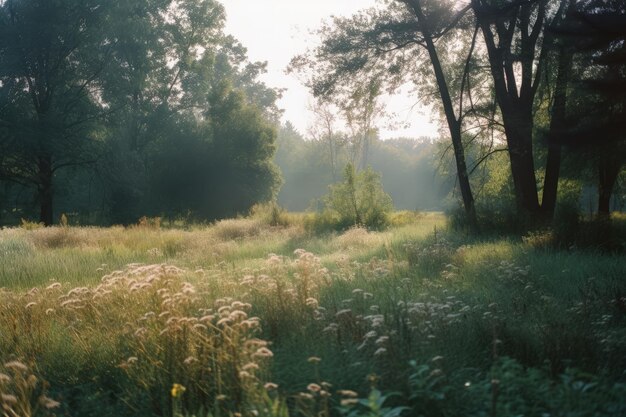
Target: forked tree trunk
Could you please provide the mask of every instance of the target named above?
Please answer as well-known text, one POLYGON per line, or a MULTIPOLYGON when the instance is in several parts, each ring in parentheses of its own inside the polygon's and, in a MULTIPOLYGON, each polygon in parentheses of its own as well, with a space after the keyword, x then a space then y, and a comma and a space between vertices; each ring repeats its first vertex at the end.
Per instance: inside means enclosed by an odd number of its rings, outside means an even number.
MULTIPOLYGON (((530 2, 504 3, 499 10, 494 10, 491 3, 479 0, 472 0, 471 3, 484 37, 494 84, 496 98, 501 111, 506 135, 517 206, 519 211, 528 215, 531 220, 535 220, 540 213, 533 155, 533 103, 541 76, 542 61, 546 57, 542 49, 538 54, 538 48, 548 47, 538 42, 539 36, 544 30, 546 22, 547 0, 541 0, 530 2)), ((558 13, 563 12, 560 6, 558 13)))

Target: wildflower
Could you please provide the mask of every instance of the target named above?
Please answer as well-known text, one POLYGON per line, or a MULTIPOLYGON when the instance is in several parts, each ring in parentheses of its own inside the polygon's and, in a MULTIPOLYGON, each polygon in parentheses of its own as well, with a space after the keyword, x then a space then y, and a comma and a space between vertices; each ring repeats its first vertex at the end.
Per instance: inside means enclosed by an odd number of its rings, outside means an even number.
POLYGON ((241 368, 245 371, 252 370, 258 370, 259 368, 258 364, 254 363, 255 362, 251 362, 246 364, 241 368))
POLYGON ((339 326, 335 323, 332 323, 323 329, 323 332, 335 332, 337 331, 339 326))
POLYGON ((11 378, 7 375, 3 373, 0 373, 0 383, 7 383, 11 381, 11 378))
POLYGON ((132 356, 127 359, 127 363, 130 364, 136 363, 138 360, 138 358, 134 356, 132 356))
POLYGON ((17 404, 17 397, 13 395, 7 394, 0 394, 0 398, 2 401, 2 403, 4 403, 8 405, 13 405, 17 404))
POLYGON ((196 362, 198 362, 198 359, 192 356, 189 356, 182 362, 186 365, 190 365, 196 362))
POLYGON ((349 390, 338 390, 337 393, 342 396, 355 398, 359 396, 358 395, 355 391, 349 390))
POLYGON ((229 319, 233 321, 241 321, 246 319, 247 318, 247 314, 243 311, 239 310, 236 310, 229 314, 229 319))
POLYGON ((268 382, 264 384, 264 388, 269 391, 274 390, 276 390, 278 387, 278 385, 274 383, 270 382, 268 382))
POLYGON ((382 347, 380 347, 375 351, 374 356, 379 356, 384 355, 387 351, 387 349, 382 347))
POLYGON ((233 324, 231 319, 226 317, 227 318, 224 318, 220 319, 217 323, 218 326, 227 325, 233 324))
POLYGON ((247 303, 243 303, 239 301, 235 301, 231 304, 231 308, 234 310, 240 310, 251 307, 252 306, 247 303))
POLYGON ((311 383, 307 386, 307 390, 311 392, 320 392, 321 390, 321 386, 315 383, 311 383))
POLYGON ((176 383, 174 383, 171 389, 171 396, 174 398, 180 398, 185 391, 186 389, 183 385, 176 383))
POLYGON ((380 336, 375 342, 376 345, 381 345, 386 343, 389 339, 389 337, 387 336, 380 336))
POLYGON ((254 356, 262 358, 268 358, 273 357, 273 355, 272 351, 265 347, 261 347, 252 355, 254 356))
POLYGON ((318 301, 314 298, 310 297, 305 300, 305 304, 309 307, 317 308, 318 306, 318 301))
POLYGON ((47 409, 51 409, 56 408, 60 406, 60 402, 54 400, 46 396, 41 396, 39 400, 40 404, 45 408, 47 409))
POLYGON ((316 364, 320 362, 321 362, 321 358, 314 356, 312 356, 307 359, 307 361, 310 363, 316 364))
POLYGON ((231 310, 231 307, 229 306, 223 306, 218 309, 218 313, 221 315, 230 314, 231 310))
POLYGON ((28 371, 28 367, 24 364, 18 361, 11 361, 4 364, 5 368, 17 370, 24 372, 28 371))
POLYGON ((213 320, 214 318, 214 316, 209 314, 210 315, 206 315, 200 318, 200 321, 205 322, 209 322, 213 320))
POLYGON ((356 398, 345 398, 347 399, 342 399, 340 402, 341 406, 346 407, 352 406, 357 404, 359 400, 356 398))

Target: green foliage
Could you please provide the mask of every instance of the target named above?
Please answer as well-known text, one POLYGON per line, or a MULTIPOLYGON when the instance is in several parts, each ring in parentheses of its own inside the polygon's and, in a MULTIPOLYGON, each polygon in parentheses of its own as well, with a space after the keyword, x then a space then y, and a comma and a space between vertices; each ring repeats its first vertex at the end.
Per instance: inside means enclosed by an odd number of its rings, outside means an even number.
POLYGON ((496 415, 610 416, 624 414, 623 370, 626 366, 624 312, 626 288, 622 278, 626 272, 622 257, 593 251, 545 251, 515 240, 469 238, 442 230, 445 219, 439 214, 422 214, 420 221, 382 231, 351 230, 340 235, 316 236, 305 232, 299 223, 274 228, 258 218, 240 218, 178 230, 164 227, 95 228, 67 226, 27 230, 20 228, 0 230, 0 286, 0 364, 19 357, 50 384, 50 397, 61 402, 58 415, 88 416, 168 415, 174 405, 181 414, 201 416, 256 410, 263 416, 328 416, 342 404, 356 415, 384 415, 408 407, 403 416, 490 416, 495 403, 496 415), (171 404, 173 384, 181 384, 187 390, 171 404), (274 355, 258 350, 265 340, 274 355), (372 392, 371 377, 375 373, 377 392, 372 392), (240 397, 246 408, 236 408, 240 397))
POLYGON ((272 226, 280 226, 285 227, 294 223, 293 215, 289 213, 274 200, 273 200, 268 203, 261 204, 257 204, 251 208, 250 213, 252 218, 260 219, 265 224, 272 226))
POLYGON ((0 105, 0 181, 14 183, 2 191, 15 207, 3 207, 3 223, 19 222, 19 216, 33 218, 41 212, 46 225, 57 219, 53 212, 71 213, 85 223, 134 224, 141 216, 211 220, 247 213, 253 204, 274 198, 281 179, 273 160, 276 133, 274 128, 279 112, 275 104, 278 93, 258 80, 265 64, 248 62, 244 48, 223 32, 225 17, 223 5, 213 0, 186 0, 175 2, 176 16, 170 20, 172 1, 144 0, 131 2, 56 0, 43 3, 27 0, 0 4, 0 105))
POLYGON ((350 406, 344 406, 339 409, 342 416, 349 417, 398 417, 408 410, 409 410, 409 407, 403 406, 389 406, 390 400, 394 397, 400 395, 396 393, 388 393, 384 394, 376 388, 372 388, 367 398, 356 400, 356 403, 350 406))
POLYGON ((323 199, 324 207, 322 213, 318 215, 312 227, 316 230, 320 231, 329 226, 336 230, 342 230, 354 226, 362 226, 373 229, 382 229, 388 225, 388 216, 393 208, 391 197, 384 192, 380 179, 380 175, 376 173, 370 168, 357 173, 352 165, 348 164, 345 169, 343 182, 331 186, 329 194, 323 199))
POLYGON ((489 372, 483 372, 473 369, 455 369, 447 373, 428 364, 418 365, 412 361, 413 371, 410 377, 410 392, 409 401, 412 405, 412 416, 484 416, 495 415, 505 417, 528 415, 572 416, 583 417, 620 415, 626 412, 626 385, 620 382, 615 383, 600 375, 594 375, 569 368, 555 379, 543 368, 525 367, 513 358, 504 357, 496 360, 489 372))

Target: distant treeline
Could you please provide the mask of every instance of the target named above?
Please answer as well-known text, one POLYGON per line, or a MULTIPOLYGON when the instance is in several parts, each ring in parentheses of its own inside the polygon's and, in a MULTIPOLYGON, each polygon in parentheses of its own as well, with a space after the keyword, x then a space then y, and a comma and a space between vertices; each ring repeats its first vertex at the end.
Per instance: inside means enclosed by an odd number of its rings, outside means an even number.
MULTIPOLYGON (((376 171, 381 173, 384 190, 392 197, 395 208, 409 210, 441 210, 444 206, 444 200, 454 187, 454 180, 440 175, 440 145, 429 138, 414 139, 406 138, 387 140, 374 140, 370 146, 368 164, 376 171)), ((278 195, 278 203, 289 210, 298 211, 316 208, 316 202, 329 191, 329 185, 341 180, 341 174, 346 163, 350 161, 350 145, 349 141, 337 147, 337 161, 340 166, 336 168, 334 178, 330 158, 328 143, 322 140, 308 140, 289 123, 280 128, 277 141, 278 149, 274 160, 283 173, 283 184, 278 195)))

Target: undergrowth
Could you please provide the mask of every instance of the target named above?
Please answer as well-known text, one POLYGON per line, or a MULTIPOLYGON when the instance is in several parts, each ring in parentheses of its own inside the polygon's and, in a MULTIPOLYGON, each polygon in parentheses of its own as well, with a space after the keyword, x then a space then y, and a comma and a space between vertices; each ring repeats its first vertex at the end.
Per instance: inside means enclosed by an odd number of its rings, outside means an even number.
POLYGON ((228 220, 209 227, 175 230, 152 226, 104 229, 67 227, 57 228, 8 229, 0 231, 0 335, 0 391, 3 410, 31 407, 15 415, 124 416, 138 415, 349 416, 513 416, 524 415, 577 416, 611 416, 625 413, 626 358, 626 265, 619 255, 579 249, 555 250, 528 240, 491 238, 471 239, 445 229, 442 216, 410 213, 391 216, 392 229, 382 232, 356 228, 322 237, 308 234, 296 216, 283 224, 272 222, 272 208, 248 219, 228 220), (22 398, 16 393, 20 386, 33 386, 22 398))

